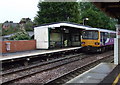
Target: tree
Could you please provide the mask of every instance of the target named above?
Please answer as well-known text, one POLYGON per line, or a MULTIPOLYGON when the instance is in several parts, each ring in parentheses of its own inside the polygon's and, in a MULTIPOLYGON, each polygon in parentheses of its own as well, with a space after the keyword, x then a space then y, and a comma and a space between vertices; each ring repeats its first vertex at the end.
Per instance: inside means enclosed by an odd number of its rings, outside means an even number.
POLYGON ((24 24, 24 29, 27 31, 33 31, 33 28, 34 24, 30 18, 22 18, 19 23, 22 24, 24 24))
POLYGON ((26 31, 24 27, 24 24, 21 24, 20 27, 20 32, 14 33, 16 34, 12 36, 11 35, 10 40, 30 40, 31 39, 27 32, 26 31))
POLYGON ((31 39, 27 33, 22 31, 20 32, 19 32, 14 35, 10 37, 10 40, 30 40, 31 39))
POLYGON ((104 15, 106 14, 102 12, 92 4, 89 2, 81 2, 79 3, 80 7, 80 19, 81 21, 79 22, 83 23, 83 21, 82 20, 87 17, 90 19, 87 21, 86 20, 86 25, 88 25, 92 27, 98 27, 96 28, 100 27, 99 28, 107 29, 111 29, 115 30, 115 26, 116 22, 115 20, 111 18, 106 15, 104 15))
POLYGON ((79 4, 76 2, 41 2, 43 3, 39 2, 38 6, 39 10, 37 13, 37 15, 34 20, 35 23, 38 24, 42 24, 54 22, 67 21, 74 22, 78 23, 79 21, 79 17, 80 19, 79 14, 79 9, 78 11, 79 4))
MULTIPOLYGON (((8 21, 8 25, 10 25, 6 27, 8 28, 6 29, 2 27, 2 36, 7 35, 21 31, 19 29, 19 25, 15 23, 15 25, 12 24, 14 23, 9 23, 8 21)), ((2 26, 4 24, 3 22, 2 26)))

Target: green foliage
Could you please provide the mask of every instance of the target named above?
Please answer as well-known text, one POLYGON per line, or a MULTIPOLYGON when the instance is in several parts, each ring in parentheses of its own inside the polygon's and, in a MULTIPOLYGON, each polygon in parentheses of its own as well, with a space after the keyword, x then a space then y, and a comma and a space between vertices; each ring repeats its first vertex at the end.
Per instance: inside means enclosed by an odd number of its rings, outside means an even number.
POLYGON ((14 35, 10 37, 10 40, 30 40, 30 39, 29 35, 25 32, 19 32, 14 35))
POLYGON ((40 3, 40 1, 38 5, 39 11, 37 12, 37 16, 35 17, 34 22, 39 25, 40 24, 42 24, 54 22, 67 21, 74 22, 78 23, 79 21, 79 9, 78 11, 79 4, 76 2, 44 2, 40 3))
POLYGON ((33 31, 33 23, 31 22, 26 22, 25 26, 25 30, 28 31, 33 31))
POLYGON ((115 20, 111 18, 106 15, 104 15, 106 14, 102 12, 92 4, 88 2, 82 2, 78 3, 80 4, 80 16, 81 14, 80 19, 81 21, 79 22, 83 23, 83 21, 82 20, 87 17, 90 19, 87 21, 86 21, 85 25, 90 25, 88 26, 94 27, 106 29, 110 29, 115 30, 115 26, 116 22, 115 20))
POLYGON ((42 24, 54 22, 65 21, 74 22, 79 24, 81 23, 82 25, 83 21, 83 18, 84 20, 87 16, 89 19, 88 21, 85 21, 85 25, 90 25, 88 26, 94 27, 106 29, 110 29, 114 30, 116 29, 115 26, 116 22, 115 19, 113 19, 109 17, 102 12, 92 4, 89 2, 79 2, 81 3, 73 2, 44 2, 40 3, 40 1, 38 5, 39 11, 38 10, 37 15, 34 20, 34 21, 37 25, 42 24))
POLYGON ((16 28, 14 28, 11 26, 6 29, 2 29, 2 33, 3 37, 5 35, 7 35, 21 31, 20 30, 18 25, 16 28))
POLYGON ((0 36, 2 36, 2 23, 0 23, 0 36))
POLYGON ((23 18, 19 21, 22 22, 24 22, 24 27, 26 31, 33 31, 33 25, 34 25, 30 18, 23 18))

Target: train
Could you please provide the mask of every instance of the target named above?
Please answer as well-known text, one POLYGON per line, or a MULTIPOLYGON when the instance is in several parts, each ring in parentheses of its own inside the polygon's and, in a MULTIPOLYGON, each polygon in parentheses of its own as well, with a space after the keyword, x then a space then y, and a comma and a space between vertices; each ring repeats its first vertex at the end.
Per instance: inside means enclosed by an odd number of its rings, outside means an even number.
POLYGON ((108 49, 113 49, 114 47, 114 38, 116 38, 116 32, 114 31, 104 29, 98 28, 88 28, 82 32, 82 36, 81 41, 82 50, 88 52, 101 52, 99 53, 106 51, 108 49))

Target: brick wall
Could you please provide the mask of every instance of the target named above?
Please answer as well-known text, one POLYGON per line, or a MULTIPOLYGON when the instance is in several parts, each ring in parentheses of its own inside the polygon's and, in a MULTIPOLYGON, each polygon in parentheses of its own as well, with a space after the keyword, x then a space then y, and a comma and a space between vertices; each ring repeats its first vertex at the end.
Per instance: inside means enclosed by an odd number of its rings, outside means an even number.
POLYGON ((35 50, 36 48, 36 41, 34 40, 21 40, 17 41, 1 41, 0 43, 2 43, 2 45, 0 45, 0 48, 2 48, 0 51, 0 52, 4 53, 13 52, 24 51, 31 50, 35 50), (6 45, 8 44, 6 43, 10 43, 10 48, 9 50, 9 46, 6 45), (7 47, 8 47, 8 49, 7 51, 7 47))

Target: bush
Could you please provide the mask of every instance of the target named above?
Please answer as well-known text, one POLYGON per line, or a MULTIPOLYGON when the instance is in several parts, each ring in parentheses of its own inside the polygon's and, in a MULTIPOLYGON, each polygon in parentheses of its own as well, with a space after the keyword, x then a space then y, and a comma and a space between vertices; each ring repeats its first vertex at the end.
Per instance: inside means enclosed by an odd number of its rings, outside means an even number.
POLYGON ((25 32, 19 32, 14 35, 10 37, 10 40, 30 40, 31 39, 27 33, 25 32))

